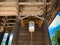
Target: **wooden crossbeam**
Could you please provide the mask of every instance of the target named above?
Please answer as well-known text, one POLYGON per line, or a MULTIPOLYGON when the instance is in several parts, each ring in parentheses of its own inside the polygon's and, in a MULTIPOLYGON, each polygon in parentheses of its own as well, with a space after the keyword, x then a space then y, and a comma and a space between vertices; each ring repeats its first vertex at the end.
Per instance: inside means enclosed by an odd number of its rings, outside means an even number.
POLYGON ((36 15, 27 15, 24 17, 19 18, 22 19, 26 18, 30 16, 34 16, 42 20, 43 20, 45 19, 36 15))
POLYGON ((36 17, 42 20, 44 20, 44 18, 34 15, 36 17))
POLYGON ((48 2, 50 3, 38 2, 33 2, 35 3, 27 2, 18 2, 20 3, 16 2, 0 2, 0 5, 16 5, 14 4, 23 5, 46 5, 44 4, 48 5, 52 5, 54 3, 52 3, 48 2))
POLYGON ((16 2, 0 2, 0 5, 16 5, 18 3, 16 2))
POLYGON ((8 27, 13 27, 14 28, 16 26, 5 26, 8 27))
POLYGON ((17 16, 18 15, 17 12, 0 12, 0 16, 17 16))
POLYGON ((38 2, 30 3, 32 2, 19 2, 18 5, 46 5, 44 4, 48 5, 52 5, 54 3, 50 3, 38 2))

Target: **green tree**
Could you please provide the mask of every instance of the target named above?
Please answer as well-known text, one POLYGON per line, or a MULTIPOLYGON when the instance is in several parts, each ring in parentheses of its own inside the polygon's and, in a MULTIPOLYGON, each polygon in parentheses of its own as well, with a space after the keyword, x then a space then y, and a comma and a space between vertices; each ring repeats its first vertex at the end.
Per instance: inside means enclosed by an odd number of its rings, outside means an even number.
POLYGON ((54 33, 56 34, 52 37, 52 41, 56 42, 56 45, 60 45, 60 30, 58 30, 54 33))

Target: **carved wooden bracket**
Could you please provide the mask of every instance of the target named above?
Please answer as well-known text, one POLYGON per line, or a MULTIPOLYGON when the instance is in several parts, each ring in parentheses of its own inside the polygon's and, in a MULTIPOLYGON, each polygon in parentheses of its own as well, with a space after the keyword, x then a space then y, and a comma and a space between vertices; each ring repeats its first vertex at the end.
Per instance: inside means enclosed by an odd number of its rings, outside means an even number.
POLYGON ((32 16, 31 20, 32 18, 33 20, 35 23, 36 25, 37 23, 38 27, 42 27, 41 26, 44 20, 45 19, 36 15, 27 15, 23 17, 19 16, 21 17, 19 18, 21 22, 22 27, 26 26, 27 24, 28 26, 29 21, 32 21, 28 19, 25 20, 25 18, 30 18, 28 17, 32 16), (35 20, 37 18, 40 20, 35 20), (34 20, 33 18, 34 16, 35 18, 34 20))
POLYGON ((43 20, 45 19, 36 15, 31 14, 33 15, 31 15, 27 15, 23 17, 19 16, 17 17, 20 17, 21 20, 30 16, 35 16, 35 17, 40 19, 43 20))

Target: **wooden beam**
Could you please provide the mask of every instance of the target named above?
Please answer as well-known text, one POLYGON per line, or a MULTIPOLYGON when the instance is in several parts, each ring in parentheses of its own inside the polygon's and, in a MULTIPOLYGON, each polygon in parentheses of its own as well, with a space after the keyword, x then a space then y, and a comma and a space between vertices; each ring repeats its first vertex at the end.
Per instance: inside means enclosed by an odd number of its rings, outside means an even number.
POLYGON ((0 12, 0 16, 18 16, 17 12, 0 12))
POLYGON ((17 26, 5 26, 8 27, 13 27, 13 28, 17 26))
POLYGON ((0 2, 0 5, 16 5, 18 3, 16 2, 0 2))
POLYGON ((19 2, 18 5, 46 5, 44 4, 48 5, 52 5, 54 3, 50 3, 38 2, 30 3, 32 2, 19 2))
POLYGON ((42 20, 44 20, 44 18, 34 15, 36 17, 42 20))
MULTIPOLYGON (((0 2, 0 5, 14 5, 12 4, 16 5, 14 4, 23 5, 45 5, 45 4, 44 2, 33 2, 35 3, 27 2, 18 2, 20 3, 16 2, 0 2)), ((52 5, 54 3, 49 3, 51 2, 47 3, 46 2, 46 5, 52 5)))
POLYGON ((53 13, 48 23, 48 27, 50 25, 56 16, 59 10, 59 8, 58 8, 54 11, 53 12, 53 13))
POLYGON ((10 5, 6 4, 8 5, 0 5, 2 7, 17 7, 17 5, 13 4, 15 5, 10 5))
POLYGON ((30 16, 31 15, 27 15, 24 17, 20 17, 21 20, 30 16))

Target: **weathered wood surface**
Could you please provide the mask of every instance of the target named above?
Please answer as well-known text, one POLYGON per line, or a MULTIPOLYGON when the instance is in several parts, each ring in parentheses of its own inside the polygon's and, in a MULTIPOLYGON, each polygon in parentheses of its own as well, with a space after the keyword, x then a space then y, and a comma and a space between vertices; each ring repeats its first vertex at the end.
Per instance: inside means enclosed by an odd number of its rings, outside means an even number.
MULTIPOLYGON (((21 28, 21 29, 19 29, 20 27, 21 26, 23 27, 25 26, 28 25, 28 22, 29 22, 28 20, 21 20, 21 25, 18 23, 18 25, 20 25, 20 26, 17 26, 16 22, 18 22, 20 20, 21 17, 25 17, 26 15, 31 15, 33 14, 39 16, 40 17, 46 18, 46 21, 48 21, 48 23, 47 24, 50 25, 50 23, 53 21, 54 18, 55 18, 57 12, 59 12, 57 10, 58 7, 59 7, 59 9, 58 10, 60 10, 60 5, 59 5, 60 3, 56 4, 57 1, 56 0, 52 0, 53 1, 53 3, 51 1, 48 0, 26 0, 25 1, 24 0, 22 1, 22 0, 20 0, 20 2, 18 2, 19 0, 2 0, 3 2, 0 2, 0 27, 4 27, 3 32, 5 30, 5 32, 8 32, 9 34, 11 32, 15 33, 16 35, 13 36, 16 36, 14 37, 13 44, 12 45, 17 45, 17 44, 20 45, 21 43, 22 45, 30 45, 31 44, 30 39, 31 37, 30 36, 31 35, 30 32, 28 31, 28 29, 23 29, 21 28), (16 26, 17 26, 17 29, 16 29, 16 26), (13 15, 14 17, 12 17, 13 15), (11 19, 10 16, 11 16, 11 19), (16 17, 16 18, 13 18, 16 17), (13 21, 10 21, 13 20, 13 21), (18 35, 18 38, 17 38, 18 35), (38 1, 36 2, 36 1, 38 1), (39 2, 39 1, 41 1, 39 2), (33 2, 31 3, 31 2, 33 2), (7 17, 9 17, 7 18, 7 17), (18 32, 18 31, 20 31, 18 32), (15 42, 15 41, 17 41, 15 42), (16 43, 16 42, 18 42, 16 43), (56 9, 56 10, 55 9, 56 9), (52 12, 52 13, 51 12, 52 12), (20 17, 21 16, 21 17, 20 17), (22 25, 23 25, 23 26, 22 25), (16 37, 16 38, 15 37, 16 37), (24 38, 25 37, 25 38, 24 38)), ((43 29, 37 28, 36 31, 33 33, 33 40, 32 40, 33 41, 33 45, 40 45, 41 44, 41 45, 50 45, 50 42, 49 42, 49 35, 48 35, 48 30, 45 28, 46 27, 45 25, 47 25, 46 24, 42 26, 45 26, 45 27, 43 27, 43 29), (46 37, 44 38, 44 37, 46 37), (47 41, 45 42, 45 41, 47 41), (45 40, 45 41, 44 41, 45 40), (47 42, 47 43, 46 43, 47 42)), ((33 19, 34 16, 31 19, 34 20, 34 22, 37 24, 37 27, 39 27, 40 24, 43 24, 41 23, 42 21, 41 20, 37 20, 37 17, 35 18, 36 20, 33 19)), ((49 28, 47 27, 47 28, 49 28)), ((24 18, 25 19, 25 18, 24 18)), ((42 28, 42 27, 41 27, 42 28)))

